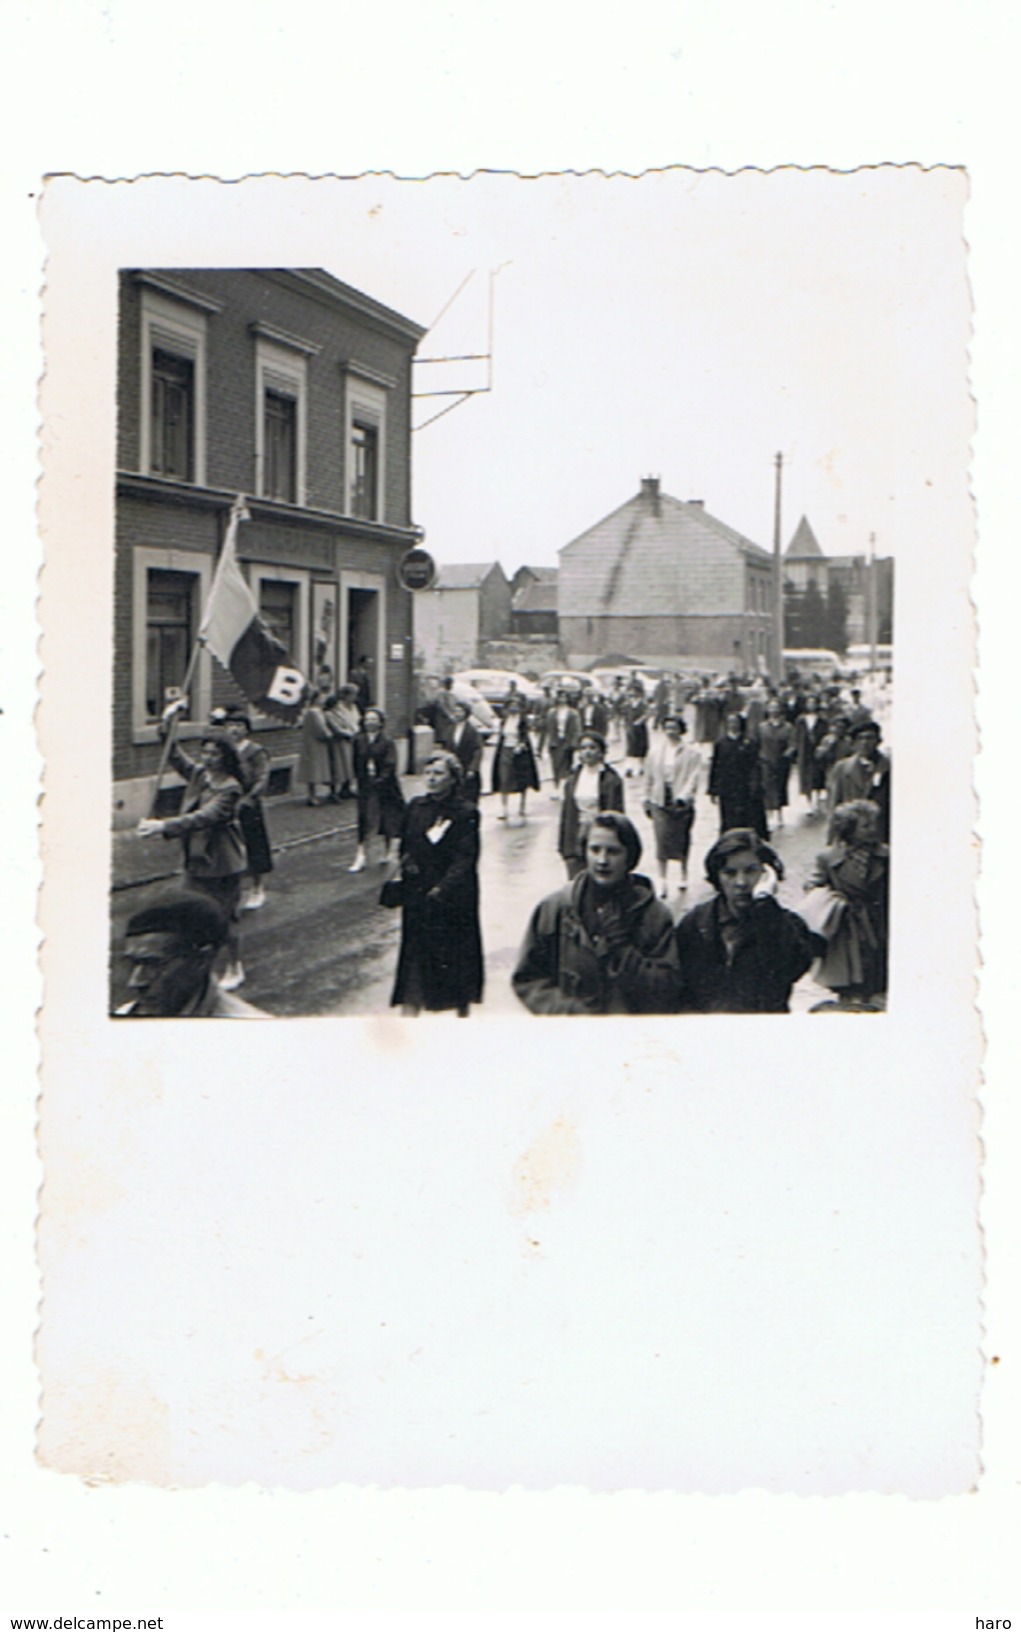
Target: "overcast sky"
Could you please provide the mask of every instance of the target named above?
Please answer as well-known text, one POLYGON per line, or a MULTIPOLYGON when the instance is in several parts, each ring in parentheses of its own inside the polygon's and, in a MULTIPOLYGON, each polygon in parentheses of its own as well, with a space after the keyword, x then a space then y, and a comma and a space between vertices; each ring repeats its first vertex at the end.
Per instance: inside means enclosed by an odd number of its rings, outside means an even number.
MULTIPOLYGON (((826 554, 864 551, 874 530, 879 554, 893 554, 934 530, 936 511, 964 480, 970 420, 966 375, 969 312, 960 221, 966 188, 960 172, 890 168, 843 175, 816 170, 726 175, 675 170, 639 178, 486 176, 410 182, 371 177, 318 193, 321 231, 343 236, 343 251, 323 260, 329 271, 433 328, 419 347, 421 357, 487 351, 489 273, 496 270, 493 387, 415 433, 414 513, 437 560, 556 564, 557 550, 636 492, 642 475, 660 475, 666 493, 703 500, 710 511, 766 548, 772 544, 774 454, 784 452, 783 544, 806 514, 826 554), (439 316, 466 277, 462 294, 439 316)), ((485 383, 484 364, 416 368, 419 390, 485 383)), ((416 423, 447 404, 440 398, 416 404, 416 423)))

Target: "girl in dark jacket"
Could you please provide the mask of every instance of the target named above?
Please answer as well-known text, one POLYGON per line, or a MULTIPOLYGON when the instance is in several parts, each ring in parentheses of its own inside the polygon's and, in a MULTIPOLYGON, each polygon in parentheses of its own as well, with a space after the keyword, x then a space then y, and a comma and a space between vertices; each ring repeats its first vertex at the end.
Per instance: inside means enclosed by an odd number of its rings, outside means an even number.
POLYGON ((570 884, 541 902, 533 913, 520 950, 512 981, 518 999, 535 1015, 585 1015, 675 1012, 679 995, 678 961, 671 916, 647 879, 633 873, 642 852, 638 832, 627 817, 613 810, 594 815, 587 834, 585 869, 570 884))
POLYGON ((566 864, 568 880, 573 879, 581 872, 585 864, 585 840, 590 822, 598 812, 607 810, 624 811, 624 787, 620 775, 605 762, 606 747, 605 738, 595 730, 585 729, 578 743, 578 762, 564 784, 560 821, 558 849, 566 864))
POLYGON ((409 802, 405 812, 400 851, 400 879, 384 887, 384 898, 402 906, 402 937, 392 1001, 406 1015, 454 1009, 460 1017, 467 1017, 470 1004, 481 1002, 484 980, 478 890, 479 816, 477 808, 461 796, 462 768, 455 754, 435 750, 425 764, 426 794, 409 802))
POLYGON ((697 1012, 788 1012, 791 989, 825 945, 797 914, 782 907, 773 896, 755 894, 767 864, 780 881, 784 871, 779 855, 752 829, 743 828, 726 832, 712 847, 705 857, 706 876, 715 888, 714 897, 693 907, 679 922, 676 933, 682 980, 681 1010, 697 1012))
POLYGON ((395 742, 385 734, 385 717, 379 708, 369 708, 363 717, 362 728, 354 742, 354 767, 357 780, 357 846, 355 858, 348 871, 354 873, 364 869, 367 860, 366 849, 369 838, 378 832, 383 838, 382 864, 389 859, 391 843, 399 837, 403 823, 405 803, 397 774, 397 751, 395 742))

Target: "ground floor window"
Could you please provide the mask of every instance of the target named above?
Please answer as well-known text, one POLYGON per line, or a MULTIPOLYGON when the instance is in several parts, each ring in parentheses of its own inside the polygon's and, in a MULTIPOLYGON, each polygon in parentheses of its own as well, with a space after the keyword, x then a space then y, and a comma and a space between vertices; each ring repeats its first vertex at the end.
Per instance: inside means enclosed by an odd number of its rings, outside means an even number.
POLYGON ((168 702, 183 686, 195 635, 195 599, 198 580, 195 573, 150 569, 147 573, 145 680, 145 713, 147 719, 157 720, 168 702))

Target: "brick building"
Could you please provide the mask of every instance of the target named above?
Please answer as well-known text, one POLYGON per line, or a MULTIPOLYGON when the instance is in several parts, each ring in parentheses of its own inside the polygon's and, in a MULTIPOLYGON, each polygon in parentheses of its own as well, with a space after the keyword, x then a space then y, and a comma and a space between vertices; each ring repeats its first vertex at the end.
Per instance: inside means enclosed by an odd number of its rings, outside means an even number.
POLYGON ((445 672, 479 665, 481 644, 490 639, 508 636, 511 626, 511 588, 499 561, 477 564, 449 564, 440 566, 432 589, 416 592, 414 608, 414 631, 416 663, 427 672, 445 672))
MULTIPOLYGON (((208 593, 231 502, 244 493, 252 519, 240 527, 237 553, 264 618, 310 677, 325 663, 339 681, 364 654, 377 700, 398 737, 407 732, 411 709, 411 597, 397 582, 398 561, 420 538, 411 515, 410 403, 412 358, 425 329, 321 270, 177 270, 122 273, 119 315, 115 586, 114 782, 117 819, 128 823, 144 810, 158 758, 157 721, 169 688, 181 685, 208 593)), ((193 736, 213 705, 240 700, 231 678, 203 651, 190 689, 192 706, 181 736, 193 736)), ((273 754, 276 787, 286 784, 298 752, 300 729, 260 719, 258 732, 273 754)))
POLYGON ((658 478, 647 477, 636 496, 560 550, 558 589, 560 641, 573 666, 607 653, 625 653, 642 662, 668 664, 681 660, 706 669, 754 668, 766 662, 769 647, 773 566, 771 554, 710 514, 699 500, 683 502, 661 492, 658 478))

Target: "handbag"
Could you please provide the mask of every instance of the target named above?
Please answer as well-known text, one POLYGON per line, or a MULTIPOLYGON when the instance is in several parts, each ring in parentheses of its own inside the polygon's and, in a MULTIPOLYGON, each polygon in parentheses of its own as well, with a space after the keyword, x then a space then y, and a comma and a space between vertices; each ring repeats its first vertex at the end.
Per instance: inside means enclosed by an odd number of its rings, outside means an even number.
POLYGON ((833 939, 844 917, 847 905, 846 898, 827 886, 821 886, 809 890, 799 908, 799 914, 810 930, 828 941, 833 939))
POLYGON ((406 896, 405 887, 405 882, 402 878, 396 877, 386 880, 382 885, 379 898, 380 904, 385 908, 396 908, 404 905, 406 896))

